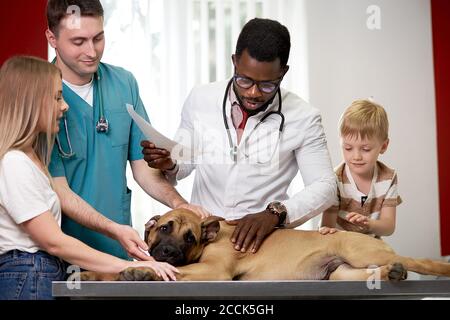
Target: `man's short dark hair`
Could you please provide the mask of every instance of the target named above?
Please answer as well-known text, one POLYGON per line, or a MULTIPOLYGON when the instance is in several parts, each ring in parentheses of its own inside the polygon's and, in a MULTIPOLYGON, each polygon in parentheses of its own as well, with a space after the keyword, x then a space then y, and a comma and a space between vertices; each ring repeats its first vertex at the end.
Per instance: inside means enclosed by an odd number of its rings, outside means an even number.
POLYGON ((267 19, 255 18, 246 23, 241 32, 238 39, 236 49, 236 55, 238 58, 242 55, 243 51, 247 49, 250 56, 255 59, 262 62, 271 62, 279 58, 282 67, 286 67, 289 57, 290 49, 291 45, 289 32, 287 28, 278 22, 273 20, 267 19))
POLYGON ((47 20, 49 29, 56 35, 58 34, 60 23, 68 14, 72 14, 68 10, 70 6, 79 6, 81 16, 98 17, 104 17, 104 11, 102 5, 99 0, 49 0, 47 4, 47 20))

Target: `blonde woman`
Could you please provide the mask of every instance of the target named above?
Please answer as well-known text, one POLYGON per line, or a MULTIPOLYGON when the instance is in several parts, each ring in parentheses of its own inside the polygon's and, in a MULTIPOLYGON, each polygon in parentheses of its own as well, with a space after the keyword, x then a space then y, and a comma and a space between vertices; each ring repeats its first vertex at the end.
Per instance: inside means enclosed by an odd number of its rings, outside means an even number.
POLYGON ((75 239, 64 234, 60 229, 61 215, 60 201, 52 188, 52 181, 47 169, 55 135, 59 129, 59 121, 68 107, 62 97, 62 86, 61 73, 56 67, 41 59, 30 57, 13 57, 4 63, 0 71, 0 266, 0 299, 52 299, 51 288, 52 281, 64 280, 65 272, 61 259, 85 269, 102 272, 116 273, 128 267, 146 266, 152 268, 166 280, 174 280, 177 269, 168 264, 151 261, 136 262, 123 260, 95 250, 75 239))

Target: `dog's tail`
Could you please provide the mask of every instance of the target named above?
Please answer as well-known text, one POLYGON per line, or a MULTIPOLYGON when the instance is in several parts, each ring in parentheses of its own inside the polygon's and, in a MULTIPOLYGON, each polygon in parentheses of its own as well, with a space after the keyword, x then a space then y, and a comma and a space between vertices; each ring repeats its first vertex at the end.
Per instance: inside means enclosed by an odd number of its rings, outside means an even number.
POLYGON ((450 263, 435 260, 427 259, 416 259, 407 257, 397 256, 393 262, 394 263, 401 263, 408 271, 412 271, 417 273, 429 275, 442 276, 450 277, 450 263))

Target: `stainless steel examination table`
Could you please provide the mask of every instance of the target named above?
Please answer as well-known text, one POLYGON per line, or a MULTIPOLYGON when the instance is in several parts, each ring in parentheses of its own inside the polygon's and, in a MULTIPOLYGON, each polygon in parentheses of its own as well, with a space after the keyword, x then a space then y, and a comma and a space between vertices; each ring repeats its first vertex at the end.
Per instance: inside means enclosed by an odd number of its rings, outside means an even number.
POLYGON ((441 280, 409 280, 395 283, 383 281, 376 283, 368 283, 362 281, 256 281, 196 282, 85 282, 75 283, 53 282, 53 295, 57 298, 82 299, 179 299, 187 300, 192 299, 321 299, 412 299, 435 298, 450 298, 450 280, 448 278, 441 280))

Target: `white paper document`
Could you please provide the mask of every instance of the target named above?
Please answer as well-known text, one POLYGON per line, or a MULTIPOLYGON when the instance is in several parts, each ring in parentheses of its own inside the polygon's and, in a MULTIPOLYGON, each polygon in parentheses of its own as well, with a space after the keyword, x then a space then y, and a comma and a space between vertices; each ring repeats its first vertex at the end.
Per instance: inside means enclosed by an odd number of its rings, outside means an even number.
POLYGON ((159 132, 154 128, 147 121, 134 111, 133 105, 126 104, 127 110, 131 117, 135 122, 148 140, 155 144, 156 148, 165 149, 171 152, 171 157, 172 159, 186 163, 194 162, 195 157, 199 155, 199 152, 197 152, 168 138, 159 132))

